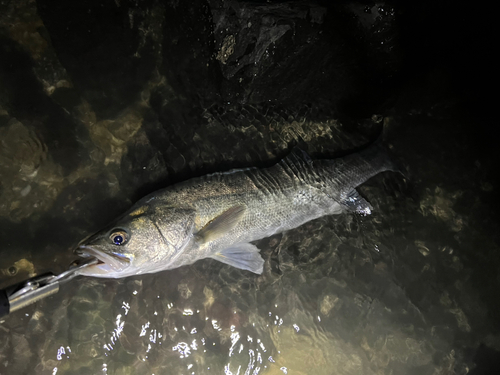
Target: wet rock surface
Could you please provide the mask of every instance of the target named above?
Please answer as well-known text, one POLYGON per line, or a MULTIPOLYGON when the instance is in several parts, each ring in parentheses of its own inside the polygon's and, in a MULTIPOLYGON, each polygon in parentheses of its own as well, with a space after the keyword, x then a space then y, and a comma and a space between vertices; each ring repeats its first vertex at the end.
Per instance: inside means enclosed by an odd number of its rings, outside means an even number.
POLYGON ((463 75, 463 66, 485 49, 485 39, 472 39, 479 31, 458 31, 460 42, 441 30, 455 30, 461 12, 439 4, 404 5, 386 2, 219 1, 37 1, 0 2, 0 287, 49 271, 63 272, 75 257, 71 251, 80 240, 104 226, 142 196, 164 186, 207 173, 241 167, 271 165, 298 145, 317 158, 341 156, 376 139, 384 122, 388 130, 385 140, 405 170, 406 177, 389 173, 375 177, 358 190, 375 207, 371 216, 343 215, 318 219, 300 228, 256 242, 266 262, 261 277, 209 260, 168 272, 118 280, 76 279, 55 295, 4 319, 0 325, 0 374, 146 374, 150 373, 377 374, 486 374, 499 349, 497 206, 493 129, 483 126, 490 120, 488 112, 476 111, 490 103, 478 93, 476 85, 487 69, 463 75))

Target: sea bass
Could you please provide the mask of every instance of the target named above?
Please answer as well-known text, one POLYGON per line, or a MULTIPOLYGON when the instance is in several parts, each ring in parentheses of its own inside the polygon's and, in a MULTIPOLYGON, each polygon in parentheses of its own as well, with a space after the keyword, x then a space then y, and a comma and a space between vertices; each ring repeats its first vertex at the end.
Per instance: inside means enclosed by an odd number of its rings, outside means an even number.
POLYGON ((258 248, 251 242, 294 228, 319 217, 350 211, 365 215, 370 214, 372 209, 369 203, 359 195, 355 188, 376 174, 388 170, 397 171, 380 142, 376 142, 363 151, 333 160, 313 160, 302 150, 294 149, 290 155, 273 166, 262 169, 254 168, 238 169, 191 179, 155 192, 141 199, 128 211, 103 230, 83 241, 77 250, 78 256, 98 258, 99 263, 82 269, 79 274, 89 276, 109 278, 119 278, 147 273, 152 273, 188 265, 205 258, 211 258, 235 267, 259 274, 263 272, 264 261, 258 248))

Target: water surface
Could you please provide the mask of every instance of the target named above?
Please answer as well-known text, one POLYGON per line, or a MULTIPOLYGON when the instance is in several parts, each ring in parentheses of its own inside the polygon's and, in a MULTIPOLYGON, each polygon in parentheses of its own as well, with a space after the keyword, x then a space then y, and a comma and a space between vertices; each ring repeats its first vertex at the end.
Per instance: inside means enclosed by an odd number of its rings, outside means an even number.
POLYGON ((358 190, 373 206, 372 216, 348 214, 317 219, 293 230, 256 242, 265 260, 264 273, 260 276, 206 259, 176 270, 117 280, 78 278, 62 286, 58 294, 4 318, 0 325, 0 374, 467 374, 482 343, 492 353, 500 349, 498 318, 498 248, 495 165, 481 116, 465 115, 458 95, 438 78, 445 70, 429 73, 426 80, 411 79, 402 86, 394 85, 393 73, 405 67, 397 52, 397 10, 392 7, 364 9, 355 4, 329 9, 313 4, 272 5, 211 2, 191 5, 115 2, 83 5, 79 11, 40 2, 5 8, 0 20, 2 28, 0 118, 0 226, 1 247, 0 278, 2 287, 46 271, 61 272, 76 258, 72 251, 80 240, 104 226, 142 196, 164 186, 207 173, 243 167, 272 165, 298 144, 318 159, 344 155, 375 140, 386 123, 385 141, 406 175, 386 172, 371 179, 358 190))

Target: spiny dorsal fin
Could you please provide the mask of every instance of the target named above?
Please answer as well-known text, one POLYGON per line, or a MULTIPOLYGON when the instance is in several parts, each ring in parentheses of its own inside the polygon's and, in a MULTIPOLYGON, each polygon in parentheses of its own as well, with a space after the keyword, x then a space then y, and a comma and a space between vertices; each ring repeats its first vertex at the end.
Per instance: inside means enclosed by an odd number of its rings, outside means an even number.
POLYGON ((305 151, 298 147, 294 147, 291 152, 288 156, 281 160, 280 165, 286 170, 290 171, 294 175, 299 178, 303 179, 304 181, 308 181, 308 177, 310 174, 313 162, 312 158, 308 155, 305 151))
POLYGON ((222 213, 218 216, 213 219, 202 228, 195 236, 197 241, 201 243, 209 242, 224 235, 234 229, 240 221, 244 215, 246 211, 246 206, 242 205, 237 205, 230 208, 222 213))
POLYGON ((307 152, 300 148, 301 147, 295 146, 290 153, 285 159, 286 160, 295 164, 298 163, 303 163, 310 164, 314 161, 313 160, 307 152))

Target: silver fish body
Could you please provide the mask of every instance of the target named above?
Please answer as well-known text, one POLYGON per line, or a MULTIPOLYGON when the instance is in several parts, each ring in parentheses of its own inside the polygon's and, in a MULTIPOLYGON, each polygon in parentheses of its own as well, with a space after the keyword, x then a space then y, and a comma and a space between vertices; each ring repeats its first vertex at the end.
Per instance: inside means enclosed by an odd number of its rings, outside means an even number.
POLYGON ((363 151, 333 160, 313 160, 303 151, 296 149, 289 156, 273 166, 265 169, 251 168, 212 174, 192 179, 155 192, 141 199, 128 211, 109 226, 82 243, 77 251, 81 256, 94 256, 101 260, 99 264, 82 269, 79 274, 90 276, 116 278, 171 269, 194 263, 199 259, 212 258, 227 264, 259 274, 263 272, 264 262, 257 247, 250 242, 297 227, 309 221, 323 216, 352 211, 367 215, 371 213, 371 205, 356 192, 355 188, 371 177, 383 171, 396 169, 379 143, 375 143, 363 151))

